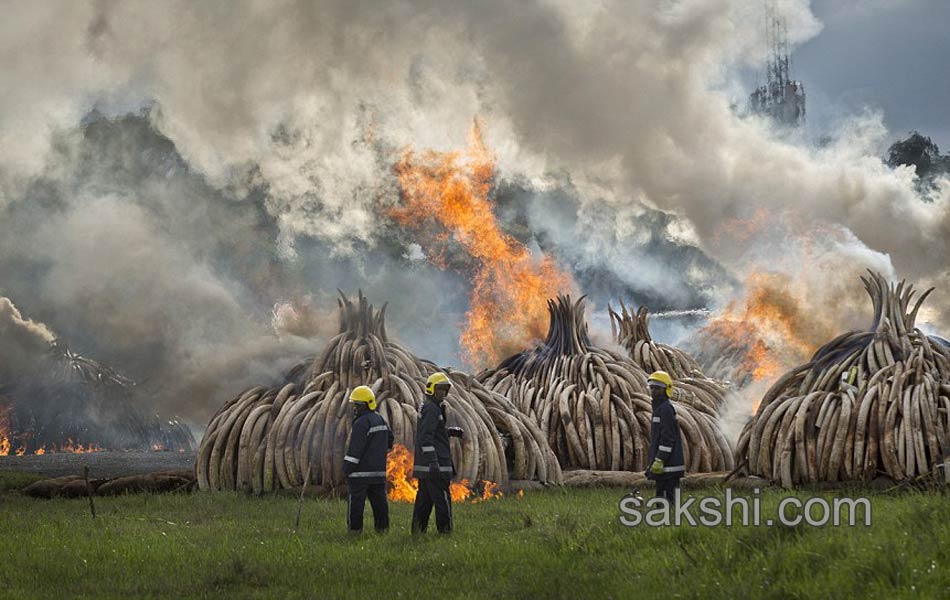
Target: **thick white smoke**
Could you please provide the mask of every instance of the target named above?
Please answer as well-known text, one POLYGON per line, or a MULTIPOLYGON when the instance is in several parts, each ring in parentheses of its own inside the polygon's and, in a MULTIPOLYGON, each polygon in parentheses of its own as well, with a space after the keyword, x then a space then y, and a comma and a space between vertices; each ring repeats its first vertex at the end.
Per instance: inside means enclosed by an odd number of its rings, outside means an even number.
MULTIPOLYGON (((156 343, 173 373, 223 361, 232 373, 257 355, 300 353, 274 336, 269 317, 274 302, 320 290, 319 302, 337 285, 364 285, 395 303, 414 295, 428 300, 403 309, 427 324, 434 308, 446 309, 448 328, 458 325, 458 281, 423 268, 392 274, 365 262, 394 234, 378 208, 398 199, 391 172, 393 157, 405 145, 443 150, 462 147, 472 116, 480 116, 502 176, 543 188, 566 174, 577 186, 582 207, 571 231, 536 209, 532 226, 577 262, 597 262, 633 287, 686 303, 695 284, 713 298, 729 288, 716 271, 694 263, 695 272, 666 277, 664 259, 611 247, 635 242, 645 206, 672 214, 663 235, 699 246, 739 277, 762 266, 780 270, 813 291, 813 306, 829 321, 854 321, 868 310, 859 303, 833 302, 860 289, 855 276, 868 266, 942 288, 934 297, 934 324, 950 325, 947 283, 950 183, 942 182, 928 199, 917 195, 909 169, 890 170, 878 158, 887 135, 874 114, 858 115, 820 149, 777 135, 760 120, 740 118, 730 107, 736 69, 759 62, 764 44, 760 0, 687 0, 663 2, 412 2, 245 0, 226 2, 45 2, 8 5, 0 32, 0 157, 0 207, 28 214, 45 199, 42 182, 51 182, 62 202, 32 236, 1 242, 4 252, 26 254, 44 295, 43 316, 75 309, 98 312, 72 333, 88 335, 95 330, 118 345, 156 343), (152 126, 169 138, 191 178, 170 187, 159 177, 101 185, 83 169, 94 162, 67 133, 92 108, 114 116, 144 106, 152 126), (735 225, 763 215, 767 225, 743 231, 735 225), (220 265, 237 247, 243 267, 220 265)), ((793 45, 821 30, 805 0, 781 1, 793 45)), ((33 282, 20 262, 4 288, 33 282)), ((450 354, 442 342, 426 340, 422 355, 450 354)), ((148 153, 132 138, 119 152, 148 153)))

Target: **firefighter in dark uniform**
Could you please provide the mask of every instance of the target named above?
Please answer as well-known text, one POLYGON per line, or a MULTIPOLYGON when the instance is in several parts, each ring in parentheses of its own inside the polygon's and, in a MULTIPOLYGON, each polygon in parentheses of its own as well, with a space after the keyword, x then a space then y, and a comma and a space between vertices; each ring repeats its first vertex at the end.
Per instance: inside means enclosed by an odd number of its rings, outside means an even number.
POLYGON ((427 378, 424 401, 419 414, 418 424, 416 429, 413 472, 420 485, 415 500, 411 529, 413 533, 424 533, 427 529, 431 510, 435 507, 437 531, 447 535, 452 529, 450 482, 455 473, 449 445, 449 437, 463 437, 463 430, 457 427, 447 428, 444 401, 451 387, 450 379, 443 373, 437 372, 427 378))
POLYGON ((376 401, 374 392, 368 386, 358 386, 350 393, 350 401, 353 406, 353 419, 349 443, 343 464, 343 471, 347 475, 348 497, 348 531, 356 535, 362 531, 365 502, 369 499, 373 512, 376 532, 385 532, 390 524, 386 487, 387 453, 393 447, 394 436, 383 417, 376 412, 376 401))
POLYGON ((672 503, 680 484, 680 480, 685 474, 685 469, 680 431, 675 410, 670 400, 673 394, 673 381, 669 374, 663 371, 656 371, 648 377, 648 385, 652 399, 651 438, 648 455, 649 467, 646 473, 647 477, 656 481, 656 497, 663 498, 672 503))

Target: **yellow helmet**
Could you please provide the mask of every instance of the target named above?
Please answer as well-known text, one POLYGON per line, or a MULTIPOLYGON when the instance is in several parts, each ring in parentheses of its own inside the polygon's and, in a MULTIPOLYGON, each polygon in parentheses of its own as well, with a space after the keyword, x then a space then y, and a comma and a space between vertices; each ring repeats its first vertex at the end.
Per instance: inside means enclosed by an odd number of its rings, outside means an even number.
POLYGON ((662 384, 666 387, 666 393, 668 397, 672 397, 673 393, 673 381, 670 375, 664 371, 655 371, 648 377, 648 386, 652 382, 656 382, 662 384))
POLYGON ((358 386, 352 390, 349 398, 350 402, 359 403, 367 403, 369 410, 376 410, 377 405, 375 395, 371 388, 364 386, 358 386))
POLYGON ((447 385, 451 385, 451 382, 446 374, 441 372, 436 372, 429 376, 426 383, 425 393, 428 395, 433 395, 436 386, 442 384, 447 385))

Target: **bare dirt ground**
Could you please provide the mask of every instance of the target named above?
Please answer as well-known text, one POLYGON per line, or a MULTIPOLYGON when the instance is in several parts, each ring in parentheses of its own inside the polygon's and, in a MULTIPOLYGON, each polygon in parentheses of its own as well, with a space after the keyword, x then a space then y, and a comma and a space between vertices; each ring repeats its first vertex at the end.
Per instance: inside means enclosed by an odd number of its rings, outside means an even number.
POLYGON ((195 452, 151 451, 102 451, 98 452, 76 454, 68 453, 56 453, 40 455, 8 456, 0 457, 0 471, 14 471, 35 473, 51 477, 70 475, 82 475, 83 467, 89 465, 90 477, 105 478, 170 470, 191 469, 195 459, 195 452))

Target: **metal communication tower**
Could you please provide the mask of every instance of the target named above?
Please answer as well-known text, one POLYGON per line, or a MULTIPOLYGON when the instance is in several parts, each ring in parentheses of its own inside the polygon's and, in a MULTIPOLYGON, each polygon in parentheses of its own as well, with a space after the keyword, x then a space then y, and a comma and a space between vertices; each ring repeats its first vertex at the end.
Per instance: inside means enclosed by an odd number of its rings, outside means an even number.
POLYGON ((805 118, 805 94, 803 82, 791 78, 788 44, 787 22, 777 9, 775 0, 767 0, 765 4, 766 40, 768 51, 766 62, 765 84, 758 87, 750 96, 750 108, 753 113, 769 116, 778 123, 793 127, 803 125, 805 118))

